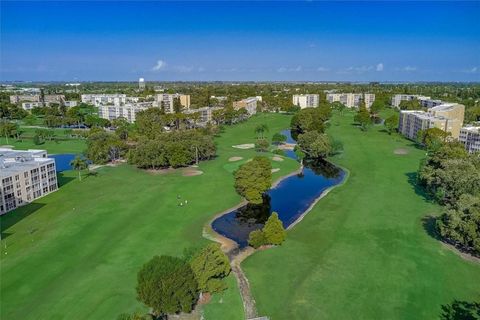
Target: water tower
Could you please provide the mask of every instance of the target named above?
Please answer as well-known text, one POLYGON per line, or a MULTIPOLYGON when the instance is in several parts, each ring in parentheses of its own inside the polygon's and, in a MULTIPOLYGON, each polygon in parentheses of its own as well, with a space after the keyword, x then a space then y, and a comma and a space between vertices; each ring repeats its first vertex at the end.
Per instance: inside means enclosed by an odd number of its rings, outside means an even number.
POLYGON ((145 88, 145 82, 144 78, 139 78, 139 82, 138 80, 139 86, 139 90, 143 91, 145 88))

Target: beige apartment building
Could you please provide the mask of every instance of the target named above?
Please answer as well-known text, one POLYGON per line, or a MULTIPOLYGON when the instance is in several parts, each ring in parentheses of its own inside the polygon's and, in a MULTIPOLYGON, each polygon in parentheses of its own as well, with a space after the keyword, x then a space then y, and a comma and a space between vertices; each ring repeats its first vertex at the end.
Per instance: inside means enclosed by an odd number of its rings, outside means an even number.
POLYGON ((99 107, 103 105, 109 105, 120 106, 125 104, 127 99, 126 94, 83 94, 82 93, 81 98, 82 103, 92 104, 93 105, 97 107, 99 107))
POLYGON ((46 150, 29 150, 25 151, 15 150, 8 148, 0 148, 0 215, 4 214, 18 207, 25 205, 58 189, 55 162, 54 158, 48 158, 46 150))
POLYGON ((8 98, 10 99, 10 103, 15 104, 22 102, 41 102, 40 95, 12 95, 8 98))
POLYGON ((367 93, 363 94, 359 93, 326 93, 326 100, 331 103, 335 102, 339 102, 349 108, 360 108, 362 100, 368 110, 375 100, 375 94, 371 94, 367 93))
POLYGON ((460 104, 453 104, 449 103, 447 104, 443 104, 432 108, 427 112, 415 110, 404 110, 400 112, 400 116, 398 129, 400 133, 410 139, 415 140, 417 139, 418 131, 433 128, 437 128, 446 132, 450 133, 453 139, 459 139, 461 129, 463 125, 465 107, 460 104))
POLYGON ((242 109, 242 108, 246 109, 248 113, 250 116, 256 114, 257 106, 257 101, 261 101, 261 97, 257 96, 259 97, 248 97, 248 98, 233 102, 233 108, 236 110, 242 109))
POLYGON ((213 111, 223 109, 223 107, 201 107, 203 108, 185 110, 187 111, 183 112, 186 114, 190 114, 197 113, 199 114, 199 119, 196 124, 199 125, 203 126, 212 121, 213 111))
POLYGON ((465 148, 469 153, 480 152, 480 126, 468 126, 461 128, 460 132, 459 141, 463 143, 465 147, 465 148))
POLYGON ((174 99, 179 99, 181 104, 183 108, 187 110, 190 109, 190 95, 179 94, 177 93, 175 94, 157 94, 155 100, 157 104, 157 106, 164 109, 165 113, 174 113, 174 99))

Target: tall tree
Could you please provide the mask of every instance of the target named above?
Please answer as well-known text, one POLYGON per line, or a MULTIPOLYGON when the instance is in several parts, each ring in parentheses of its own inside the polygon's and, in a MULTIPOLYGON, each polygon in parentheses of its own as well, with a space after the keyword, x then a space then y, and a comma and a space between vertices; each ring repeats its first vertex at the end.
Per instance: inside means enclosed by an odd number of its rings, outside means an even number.
POLYGON ((137 298, 147 306, 151 308, 154 316, 158 317, 181 312, 191 312, 198 299, 198 285, 190 265, 183 260, 179 258, 168 256, 155 256, 140 269, 137 278, 137 298))
POLYGON ((271 181, 272 177, 271 172, 271 164, 268 158, 264 157, 255 157, 253 160, 242 165, 235 173, 235 187, 238 193, 252 203, 262 203, 262 196, 271 186, 271 181))
POLYGON ((197 252, 190 260, 190 265, 198 283, 198 287, 201 292, 206 292, 213 293, 218 292, 226 288, 226 284, 221 280, 230 273, 230 266, 228 258, 221 250, 219 244, 215 243, 211 243, 197 252))
POLYGON ((77 155, 70 163, 73 169, 78 171, 78 177, 81 182, 81 171, 87 168, 88 166, 88 164, 86 160, 82 157, 77 155))

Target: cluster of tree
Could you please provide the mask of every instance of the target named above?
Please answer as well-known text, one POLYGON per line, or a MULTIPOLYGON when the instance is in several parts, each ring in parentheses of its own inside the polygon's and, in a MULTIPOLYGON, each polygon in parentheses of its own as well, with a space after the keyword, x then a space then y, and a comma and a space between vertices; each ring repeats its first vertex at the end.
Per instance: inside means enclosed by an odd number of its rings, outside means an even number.
POLYGON ((286 238, 286 232, 283 225, 276 212, 272 212, 270 216, 262 229, 253 231, 250 233, 248 242, 252 247, 257 248, 263 245, 281 245, 286 238))
POLYGON ((8 101, 3 100, 1 101, 0 102, 0 119, 4 119, 17 120, 25 118, 28 114, 28 113, 19 106, 12 104, 8 101))
POLYGON ((201 130, 188 130, 184 131, 174 131, 167 133, 162 133, 153 138, 144 137, 138 140, 135 146, 129 151, 129 162, 136 165, 140 168, 148 168, 155 169, 167 167, 177 167, 186 166, 202 160, 207 160, 213 158, 216 153, 216 149, 213 137, 201 130))
POLYGON ((7 144, 9 140, 9 138, 13 138, 14 136, 18 141, 20 134, 21 136, 21 131, 19 126, 17 123, 4 120, 0 122, 0 136, 5 137, 7 144))
POLYGON ((415 99, 411 100, 405 100, 401 101, 399 106, 400 110, 421 110, 422 108, 422 107, 419 100, 415 99))
POLYGON ((213 120, 217 125, 222 124, 231 124, 239 122, 246 120, 249 116, 247 110, 243 108, 236 110, 231 106, 226 106, 226 107, 222 109, 214 110, 212 113, 212 118, 213 120))
POLYGON ((128 148, 127 144, 123 141, 115 134, 106 132, 106 131, 100 128, 94 128, 90 130, 87 140, 87 148, 85 153, 86 157, 94 163, 99 164, 103 164, 120 159, 122 157, 126 154, 128 148))
MULTIPOLYGON (((181 312, 190 313, 194 308, 201 293, 215 293, 226 289, 226 284, 222 281, 230 272, 230 265, 227 257, 220 249, 219 244, 211 244, 199 250, 190 251, 182 258, 167 256, 155 256, 140 269, 137 276, 137 285, 136 290, 138 299, 151 309, 151 314, 155 319, 165 317, 169 314, 175 314, 181 312)), ((137 314, 122 314, 117 319, 144 319, 145 315, 137 314)))
POLYGON ((302 160, 305 156, 309 158, 324 158, 330 155, 343 151, 343 146, 341 142, 333 139, 324 133, 325 129, 325 124, 331 116, 331 110, 330 105, 324 104, 317 108, 308 108, 300 110, 292 119, 291 125, 292 131, 292 135, 295 136, 297 141, 296 152, 298 158, 302 160))
POLYGON ((442 312, 440 318, 442 320, 476 320, 480 319, 480 302, 474 302, 455 300, 450 304, 446 305, 442 305, 442 312))
POLYGON ((250 202, 258 204, 262 203, 262 196, 271 186, 272 181, 271 164, 268 158, 257 156, 250 161, 242 165, 239 169, 235 171, 235 188, 238 193, 250 202))
POLYGON ((292 135, 296 135, 304 133, 308 131, 317 131, 322 133, 325 131, 326 123, 329 119, 331 115, 331 108, 329 104, 322 104, 316 108, 308 108, 302 109, 294 115, 291 121, 290 128, 291 126, 292 135))
POLYGON ((461 248, 480 254, 480 157, 476 154, 468 154, 461 143, 448 141, 435 150, 430 152, 428 157, 420 167, 418 174, 419 182, 436 201, 445 206, 444 212, 436 221, 437 230, 444 239, 461 248))
POLYGON ((449 136, 451 136, 451 133, 442 130, 438 128, 430 128, 423 130, 419 130, 417 134, 417 143, 422 146, 428 150, 432 151, 437 149, 441 147, 446 141, 449 136))
POLYGON ((385 119, 384 125, 387 131, 390 135, 398 128, 399 121, 399 117, 398 113, 396 113, 385 119))
POLYGON ((372 116, 365 106, 363 104, 358 110, 355 116, 354 117, 354 122, 357 123, 362 131, 367 131, 368 129, 372 124, 372 116))

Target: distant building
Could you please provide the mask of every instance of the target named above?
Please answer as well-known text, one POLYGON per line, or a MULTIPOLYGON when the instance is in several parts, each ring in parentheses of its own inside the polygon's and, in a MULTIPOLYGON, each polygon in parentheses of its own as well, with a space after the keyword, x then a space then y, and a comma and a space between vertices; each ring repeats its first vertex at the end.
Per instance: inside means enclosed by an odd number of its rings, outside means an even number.
POLYGON ((417 100, 421 101, 422 100, 426 100, 430 99, 430 97, 420 96, 422 95, 403 94, 397 94, 393 96, 392 95, 391 104, 391 105, 397 108, 399 108, 402 101, 408 101, 417 100))
POLYGON ((23 109, 28 111, 33 109, 35 108, 39 108, 43 107, 43 103, 39 102, 24 102, 21 104, 23 109))
POLYGON ((214 99, 220 102, 226 101, 229 98, 225 96, 213 96, 213 94, 210 98, 210 99, 214 99))
POLYGON ((248 97, 248 98, 233 102, 233 108, 236 110, 242 109, 242 108, 246 109, 249 115, 253 115, 256 114, 257 106, 257 101, 261 101, 261 97, 248 97))
POLYGON ((54 94, 50 94, 48 95, 44 95, 43 100, 44 105, 56 104, 63 105, 65 101, 65 97, 64 95, 54 94))
POLYGON ((300 95, 293 95, 292 99, 293 104, 301 108, 302 109, 312 107, 310 108, 314 108, 318 107, 319 103, 319 95, 317 94, 302 94, 300 95))
POLYGON ((54 158, 48 158, 46 150, 29 150, 25 151, 15 150, 8 148, 0 148, 0 214, 4 214, 18 207, 26 204, 57 190, 58 189, 55 162, 54 158))
POLYGON ((465 147, 466 150, 471 153, 478 152, 480 152, 480 126, 467 126, 462 128, 461 128, 460 132, 459 141, 463 143, 465 147))
POLYGON ((203 126, 212 121, 213 120, 212 116, 214 112, 212 111, 224 109, 221 107, 202 107, 204 108, 193 109, 189 109, 183 113, 188 114, 199 113, 199 119, 197 122, 198 125, 202 125, 203 126))
POLYGON ((142 91, 145 89, 145 82, 144 78, 139 78, 138 84, 139 86, 139 90, 142 91))
POLYGON ((34 94, 36 95, 27 94, 29 95, 12 95, 8 98, 10 98, 10 103, 15 104, 17 104, 21 102, 41 102, 40 95, 34 94))
POLYGON ((444 103, 442 100, 435 99, 431 99, 428 97, 420 97, 419 100, 422 107, 429 109, 440 105, 444 103))
POLYGON ((375 100, 375 95, 367 93, 363 94, 359 93, 326 93, 326 100, 331 103, 335 102, 339 102, 349 108, 359 108, 363 102, 365 106, 369 109, 375 100))
POLYGON ((125 104, 126 102, 126 94, 83 94, 82 93, 81 98, 82 103, 92 104, 93 105, 97 107, 104 105, 109 105, 120 106, 125 104))
POLYGON ((136 114, 139 112, 153 107, 151 102, 144 102, 140 103, 121 105, 100 105, 98 108, 98 113, 99 117, 107 120, 112 121, 119 118, 123 118, 129 122, 132 123, 136 121, 136 114))
POLYGON ((70 100, 68 101, 64 101, 64 106, 68 107, 66 108, 76 107, 78 104, 78 102, 74 100, 70 100))
POLYGON ((175 94, 157 94, 155 99, 158 107, 164 109, 165 113, 174 113, 174 99, 179 99, 181 104, 183 108, 188 110, 190 107, 190 95, 179 94, 177 93, 175 94))
POLYGON ((399 127, 398 128, 399 132, 411 140, 417 140, 418 131, 433 128, 437 128, 446 132, 450 133, 453 139, 459 139, 460 134, 460 130, 463 124, 464 113, 465 107, 460 104, 445 104, 432 108, 427 112, 415 110, 404 110, 400 111, 399 127))

